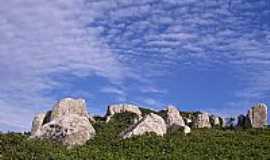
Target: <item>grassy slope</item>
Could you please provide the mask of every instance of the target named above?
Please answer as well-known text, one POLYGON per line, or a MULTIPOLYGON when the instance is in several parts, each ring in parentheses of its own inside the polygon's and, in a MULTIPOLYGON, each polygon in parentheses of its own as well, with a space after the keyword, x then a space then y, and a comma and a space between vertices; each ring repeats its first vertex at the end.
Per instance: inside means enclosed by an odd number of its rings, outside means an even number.
POLYGON ((38 140, 27 140, 28 136, 17 134, 0 134, 0 151, 2 156, 0 159, 6 160, 15 159, 24 159, 29 160, 33 159, 42 160, 50 159, 65 160, 90 159, 88 160, 100 159, 104 159, 108 160, 112 159, 116 160, 147 159, 151 159, 155 160, 160 159, 171 159, 192 160, 203 159, 207 160, 214 159, 227 160, 225 159, 257 160, 270 159, 270 129, 260 130, 227 130, 205 129, 199 129, 193 130, 191 135, 185 137, 181 132, 174 132, 162 138, 151 134, 126 140, 120 140, 118 134, 130 124, 132 123, 130 117, 135 116, 128 114, 116 115, 108 125, 101 121, 97 122, 94 126, 97 131, 97 135, 94 139, 89 141, 86 145, 74 148, 69 150, 59 144, 51 142, 38 140))

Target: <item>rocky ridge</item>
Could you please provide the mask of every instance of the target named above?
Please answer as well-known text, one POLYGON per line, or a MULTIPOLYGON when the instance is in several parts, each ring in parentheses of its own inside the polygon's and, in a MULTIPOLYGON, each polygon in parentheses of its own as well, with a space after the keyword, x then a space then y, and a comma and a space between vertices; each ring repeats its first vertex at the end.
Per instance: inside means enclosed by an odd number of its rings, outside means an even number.
MULTIPOLYGON (((236 117, 224 118, 209 114, 205 112, 181 112, 174 106, 169 106, 164 110, 158 112, 149 110, 147 114, 143 113, 142 109, 136 105, 126 104, 117 104, 108 106, 107 113, 104 118, 106 123, 110 122, 114 115, 125 113, 131 113, 137 116, 132 124, 126 129, 122 131, 119 135, 122 139, 130 138, 134 136, 139 136, 148 133, 153 133, 160 136, 164 136, 168 131, 168 129, 181 129, 185 135, 190 134, 192 128, 210 128, 217 127, 222 128, 227 127, 256 128, 263 128, 267 123, 267 106, 264 104, 258 104, 254 106, 248 111, 247 115, 240 115, 236 117)), ((95 128, 92 125, 96 120, 88 114, 86 103, 84 99, 65 98, 56 103, 51 110, 45 113, 39 113, 33 118, 31 133, 31 138, 49 139, 57 141, 68 146, 83 145, 90 139, 94 138, 96 134, 95 128)))

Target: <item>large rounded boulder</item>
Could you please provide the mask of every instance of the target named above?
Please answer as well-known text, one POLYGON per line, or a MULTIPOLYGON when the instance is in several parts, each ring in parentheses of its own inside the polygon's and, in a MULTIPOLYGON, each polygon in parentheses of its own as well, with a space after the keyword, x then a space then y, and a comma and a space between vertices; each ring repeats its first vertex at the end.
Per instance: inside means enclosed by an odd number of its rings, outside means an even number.
POLYGON ((130 138, 130 137, 142 135, 146 133, 153 133, 159 136, 162 136, 166 134, 167 132, 167 127, 165 122, 163 118, 156 114, 152 113, 150 113, 143 118, 137 123, 136 124, 131 126, 125 131, 120 134, 120 135, 123 139, 130 138))

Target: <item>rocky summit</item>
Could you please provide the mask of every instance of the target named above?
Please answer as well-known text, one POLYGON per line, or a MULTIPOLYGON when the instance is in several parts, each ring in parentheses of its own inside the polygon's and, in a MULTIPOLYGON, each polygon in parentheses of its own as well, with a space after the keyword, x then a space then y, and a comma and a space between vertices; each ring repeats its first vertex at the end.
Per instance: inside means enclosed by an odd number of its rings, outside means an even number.
POLYGON ((86 103, 84 99, 78 99, 66 98, 59 101, 59 102, 55 104, 51 112, 51 115, 50 120, 53 120, 57 118, 62 117, 66 115, 73 114, 77 114, 79 116, 84 117, 88 117, 87 109, 86 107, 86 103))

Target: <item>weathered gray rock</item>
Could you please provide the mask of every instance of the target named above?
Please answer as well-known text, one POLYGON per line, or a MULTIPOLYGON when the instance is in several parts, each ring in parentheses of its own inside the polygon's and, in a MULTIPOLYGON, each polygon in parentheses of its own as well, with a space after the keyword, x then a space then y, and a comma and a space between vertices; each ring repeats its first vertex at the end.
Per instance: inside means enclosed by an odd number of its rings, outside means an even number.
POLYGON ((154 133, 157 135, 161 136, 165 135, 167 131, 167 127, 165 122, 163 118, 158 115, 154 114, 155 113, 150 113, 143 118, 136 124, 131 126, 125 131, 120 134, 120 135, 123 139, 130 138, 130 137, 142 135, 146 133, 154 133))
POLYGON ((54 105, 53 110, 46 113, 37 114, 33 121, 31 133, 31 138, 41 138, 50 139, 58 141, 65 145, 71 146, 84 144, 85 142, 95 136, 95 131, 93 127, 90 122, 90 120, 95 120, 90 116, 89 116, 86 110, 86 102, 82 99, 77 99, 77 100, 70 98, 65 98, 54 105))
POLYGON ((212 127, 217 127, 221 126, 220 118, 214 115, 212 115, 208 118, 210 118, 210 122, 212 127))
POLYGON ((139 107, 134 105, 128 104, 114 104, 116 105, 112 105, 108 106, 106 121, 107 122, 111 121, 110 120, 113 116, 114 115, 118 113, 126 113, 124 112, 132 113, 136 114, 139 118, 140 120, 142 117, 142 113, 139 108, 139 107))
POLYGON ((43 138, 55 140, 60 142, 65 145, 71 146, 78 145, 82 145, 86 143, 86 141, 94 137, 95 135, 95 130, 92 126, 87 117, 83 116, 80 116, 76 114, 69 114, 55 119, 48 123, 43 126, 41 130, 42 133, 40 137, 43 138))
POLYGON ((87 109, 86 107, 86 103, 84 99, 76 99, 70 98, 66 98, 59 101, 59 102, 55 104, 53 108, 51 113, 51 117, 50 120, 53 120, 60 117, 70 114, 76 114, 80 116, 88 117, 87 109))
POLYGON ((46 113, 42 113, 44 112, 36 114, 32 122, 31 136, 32 138, 37 137, 39 137, 42 133, 41 131, 45 117, 46 117, 46 113))
POLYGON ((267 117, 268 115, 267 110, 267 106, 268 105, 260 103, 262 104, 258 104, 251 108, 248 112, 247 116, 246 127, 259 128, 263 128, 266 124, 267 126, 267 117))
POLYGON ((169 128, 173 126, 177 126, 184 127, 185 125, 185 123, 182 117, 179 112, 179 111, 176 107, 172 106, 168 106, 166 110, 166 119, 167 127, 169 128))
POLYGON ((211 128, 211 126, 208 113, 205 112, 205 113, 198 114, 195 119, 193 123, 193 127, 196 128, 211 128))

